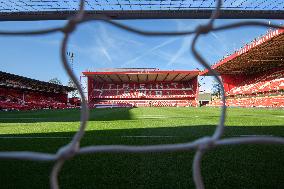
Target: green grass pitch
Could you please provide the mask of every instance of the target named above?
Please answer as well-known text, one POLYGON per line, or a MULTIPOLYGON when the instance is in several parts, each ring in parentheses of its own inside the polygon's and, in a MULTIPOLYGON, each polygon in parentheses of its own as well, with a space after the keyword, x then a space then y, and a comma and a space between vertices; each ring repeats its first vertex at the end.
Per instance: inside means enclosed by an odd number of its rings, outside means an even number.
MULTIPOLYGON (((85 136, 81 142, 81 146, 91 145, 114 144, 139 145, 178 143, 192 141, 203 136, 212 135, 220 115, 219 108, 137 108, 131 109, 125 108, 117 109, 101 109, 91 110, 90 119, 85 136)), ((78 188, 82 189, 105 188, 133 188, 138 189, 151 188, 194 188, 192 177, 192 163, 194 152, 181 152, 177 153, 118 154, 97 154, 77 156, 72 160, 66 162, 59 178, 61 188, 78 188)), ((245 188, 256 189, 264 188, 269 189, 284 189, 284 145, 237 145, 218 148, 208 151, 202 159, 202 172, 206 188, 230 189, 235 188, 241 189, 245 188)), ((80 114, 78 110, 44 110, 40 111, 20 112, 0 112, 0 151, 34 151, 55 153, 59 147, 68 143, 78 128, 79 124, 80 114)), ((284 110, 228 108, 225 133, 223 137, 231 137, 251 135, 263 135, 284 136, 284 110)), ((49 176, 53 163, 47 163, 27 161, 9 160, 0 160, 0 188, 28 188, 49 188, 49 176)))

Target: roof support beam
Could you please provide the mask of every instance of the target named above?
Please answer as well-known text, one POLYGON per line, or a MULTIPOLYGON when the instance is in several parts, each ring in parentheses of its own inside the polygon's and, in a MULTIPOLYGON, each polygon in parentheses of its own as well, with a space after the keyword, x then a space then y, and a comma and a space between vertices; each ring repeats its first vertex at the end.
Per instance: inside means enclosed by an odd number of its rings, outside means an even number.
POLYGON ((123 83, 123 81, 117 73, 116 75, 117 77, 120 81, 121 82, 123 83))
MULTIPOLYGON (((213 10, 212 7, 201 7, 201 9, 179 10, 97 10, 85 11, 85 18, 98 17, 106 16, 112 19, 206 19, 210 18, 213 10)), ((0 12, 0 21, 25 21, 48 20, 66 20, 75 15, 79 11, 73 10, 61 11, 60 9, 53 11, 33 11, 11 12, 0 12)), ((284 15, 284 10, 233 10, 227 9, 223 6, 224 10, 220 10, 220 13, 218 18, 223 19, 283 19, 284 15)))
POLYGON ((104 82, 108 82, 106 80, 101 77, 102 76, 97 75, 98 78, 104 82))
POLYGON ((166 80, 170 73, 168 73, 164 79, 162 81, 164 82, 166 80))
POLYGON ((115 82, 108 74, 107 76, 111 81, 112 83, 116 83, 115 82))
POLYGON ((184 80, 186 77, 190 75, 191 74, 186 74, 180 81, 184 80))
POLYGON ((158 77, 158 74, 157 74, 155 79, 154 81, 155 83, 158 77))
POLYGON ((129 81, 128 82, 132 81, 131 80, 131 79, 128 74, 126 74, 128 78, 129 81))
POLYGON ((172 78, 172 82, 173 81, 181 74, 179 72, 177 75, 172 78))

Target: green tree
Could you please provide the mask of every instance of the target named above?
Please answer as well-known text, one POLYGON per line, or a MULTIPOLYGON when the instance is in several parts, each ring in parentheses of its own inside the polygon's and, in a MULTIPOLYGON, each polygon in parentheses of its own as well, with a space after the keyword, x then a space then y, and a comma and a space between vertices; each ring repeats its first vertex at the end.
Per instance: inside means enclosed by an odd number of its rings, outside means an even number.
POLYGON ((220 97, 221 95, 221 89, 222 91, 221 86, 217 81, 214 81, 212 88, 212 95, 215 96, 220 97))
POLYGON ((75 88, 75 90, 71 92, 69 93, 71 93, 71 97, 78 97, 79 95, 78 89, 77 89, 75 84, 70 78, 67 85, 69 87, 75 88))
POLYGON ((62 85, 62 83, 59 79, 55 77, 56 78, 54 78, 51 79, 47 82, 55 84, 62 85))

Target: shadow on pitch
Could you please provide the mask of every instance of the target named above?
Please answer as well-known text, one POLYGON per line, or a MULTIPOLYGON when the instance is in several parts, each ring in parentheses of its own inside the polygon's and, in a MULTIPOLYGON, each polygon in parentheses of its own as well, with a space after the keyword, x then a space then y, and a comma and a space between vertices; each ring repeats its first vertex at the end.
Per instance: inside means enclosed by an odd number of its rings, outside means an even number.
MULTIPOLYGON (((0 112, 0 122, 3 123, 25 123, 48 122, 79 122, 80 120, 80 110, 78 109, 67 109, 63 110, 45 110, 23 111, 16 111, 4 112, 0 112)), ((124 120, 128 120, 132 119, 130 111, 133 108, 109 108, 105 109, 101 108, 103 109, 94 109, 90 110, 89 122, 90 121, 103 121, 124 120)))
MULTIPOLYGON (((120 189, 131 188, 159 189, 160 188, 194 188, 192 177, 192 163, 194 155, 194 151, 186 151, 188 152, 164 153, 130 154, 120 153, 111 154, 105 153, 85 155, 76 157, 72 160, 65 163, 59 177, 61 188, 116 188, 120 189)), ((283 173, 284 167, 284 153, 283 146, 279 145, 237 145, 219 148, 209 151, 204 155, 202 163, 202 172, 205 182, 206 188, 222 188, 226 189, 237 188, 266 188, 271 189, 284 187, 284 177, 283 173)), ((113 144, 136 145, 164 144, 188 142, 213 133, 215 129, 215 125, 197 125, 193 126, 168 127, 156 128, 137 128, 102 130, 93 130, 87 131, 81 143, 81 146, 93 145, 108 145, 113 144)), ((25 161, 0 160, 0 164, 1 170, 0 174, 1 182, 1 188, 49 188, 49 174, 53 164, 25 161)), ((51 133, 1 135, 0 140, 0 147, 1 151, 16 151, 20 150, 25 151, 37 151, 55 153, 57 149, 66 144, 70 141, 75 132, 55 132, 51 133)), ((244 135, 263 135, 284 136, 284 127, 278 126, 231 126, 226 128, 224 137, 234 137, 244 135)))

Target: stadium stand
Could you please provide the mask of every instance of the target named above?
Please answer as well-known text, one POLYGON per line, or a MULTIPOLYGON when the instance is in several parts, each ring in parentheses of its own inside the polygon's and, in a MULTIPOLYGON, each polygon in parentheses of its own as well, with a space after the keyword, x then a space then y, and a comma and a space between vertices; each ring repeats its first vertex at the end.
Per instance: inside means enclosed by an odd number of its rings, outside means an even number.
POLYGON ((0 110, 23 110, 46 109, 62 109, 66 108, 73 107, 67 104, 68 98, 68 92, 69 92, 75 89, 64 86, 50 83, 24 77, 0 71, 0 110))
MULTIPOLYGON (((1 3, 1 15, 0 20, 37 20, 70 19, 61 28, 52 28, 49 30, 31 30, 20 35, 37 35, 43 33, 63 32, 64 38, 61 52, 63 63, 66 63, 64 54, 64 46, 67 45, 68 38, 79 24, 89 20, 85 17, 91 12, 104 17, 125 19, 158 18, 197 18, 211 18, 210 22, 191 29, 196 36, 209 33, 215 29, 212 25, 216 18, 267 18, 267 14, 271 18, 283 19, 283 6, 281 9, 282 0, 278 1, 253 1, 249 0, 237 1, 224 1, 222 6, 221 1, 163 1, 153 0, 153 2, 148 0, 134 1, 117 0, 117 2, 111 1, 98 1, 80 0, 81 4, 80 9, 73 6, 79 1, 59 1, 55 0, 35 1, 20 0, 18 1, 9 1, 1 3), (217 8, 215 9, 215 2, 217 2, 217 8), (72 16, 76 13, 79 13, 74 17, 72 16), (87 6, 84 8, 84 1, 87 6), (104 7, 108 7, 107 11, 104 7)), ((81 154, 100 153, 120 153, 124 155, 128 153, 134 154, 139 153, 144 153, 148 156, 149 153, 154 153, 173 152, 180 158, 179 151, 196 151, 193 160, 192 172, 193 180, 196 188, 205 188, 202 175, 201 164, 203 154, 216 146, 224 146, 240 144, 283 144, 283 138, 274 136, 256 136, 227 138, 223 136, 226 109, 223 108, 220 121, 212 137, 207 135, 190 142, 184 140, 180 142, 176 140, 172 142, 167 140, 165 145, 163 141, 158 143, 159 145, 152 145, 147 141, 144 146, 141 142, 137 145, 105 145, 97 144, 80 148, 80 141, 83 137, 85 129, 87 125, 88 115, 84 95, 81 95, 83 100, 82 106, 80 127, 70 143, 59 148, 55 154, 42 152, 24 151, 1 151, 0 155, 2 159, 9 159, 40 161, 52 161, 53 166, 50 176, 50 188, 59 188, 58 178, 60 170, 66 160, 70 160, 77 155, 81 154)), ((237 179, 239 174, 226 174, 217 176, 223 179, 213 179, 222 181, 219 187, 217 182, 207 182, 206 185, 211 185, 217 188, 234 188, 228 185, 228 183, 237 183, 237 185, 251 183, 252 187, 264 185, 250 178, 241 174, 239 178, 243 177, 248 178, 244 183, 237 179), (229 175, 229 180, 224 178, 229 175)), ((152 174, 149 177, 149 171, 140 171, 146 174, 146 178, 150 177, 150 183, 146 182, 145 187, 153 187, 152 181, 157 183, 156 187, 167 186, 171 186, 164 181, 173 179, 155 179, 152 175, 164 175, 158 168, 159 174, 152 174)), ((88 175, 93 176, 92 181, 94 178, 93 174, 88 174, 80 173, 85 177, 83 179, 73 174, 66 175, 66 179, 68 186, 75 185, 71 181, 86 180, 88 175)), ((3 172, 8 176, 7 182, 11 177, 13 184, 21 180, 25 180, 34 187, 36 183, 31 180, 18 177, 13 174, 20 171, 15 171, 12 169, 11 174, 3 172)), ((132 28, 125 26, 120 28, 133 33, 143 34, 142 30, 136 27, 132 28)), ((257 24, 252 24, 248 22, 236 22, 233 28, 248 25, 265 25, 264 21, 257 24)), ((42 180, 37 176, 44 175, 37 170, 29 169, 30 173, 36 172, 36 176, 28 177, 42 180)), ((115 173, 120 185, 125 186, 124 178, 115 173)), ((267 179, 262 174, 259 180, 264 181, 264 184, 272 188, 271 183, 267 183, 267 179)), ((149 36, 157 36, 162 35, 162 31, 155 31, 149 36)), ((7 32, 2 32, 2 35, 12 34, 14 35, 18 33, 9 31, 7 32)), ((176 174, 166 173, 177 178, 183 178, 176 174)), ((179 185, 183 184, 182 179, 178 179, 179 185)), ((266 166, 263 172, 270 172, 266 166)), ((194 42, 191 47, 193 52, 195 48, 194 42)), ((192 189, 192 182, 186 180, 185 184, 189 182, 192 189)), ((128 158, 124 158, 122 163, 127 162, 128 158)), ((232 161, 233 168, 237 167, 233 163, 238 161, 232 161)), ((27 166, 22 166, 15 166, 21 169, 27 166)), ((214 168, 218 161, 213 161, 214 168)), ((113 180, 109 174, 106 174, 109 179, 113 180)), ((111 182, 111 186, 116 185, 116 182, 111 182)), ((162 161, 162 166, 165 167, 165 161, 162 161)), ((91 165, 95 165, 94 161, 90 161, 91 165)), ((105 186, 105 179, 98 179, 104 181, 103 185, 105 186)), ((86 183, 91 188, 91 182, 86 183)), ((170 155, 166 159, 173 159, 170 155)), ((85 185, 86 181, 84 184, 79 183, 79 186, 85 185)), ((112 166, 110 171, 114 172, 112 166)), ((183 173, 182 169, 177 171, 183 173)), ((60 182, 60 185, 67 186, 60 182)), ((241 154, 239 150, 236 154, 241 154)), ((188 166, 183 166, 189 170, 188 166)), ((10 184, 6 182, 2 185, 10 184)), ((97 181, 95 186, 99 186, 97 181)), ((147 163, 148 167, 152 164, 147 163)), ((279 183, 278 179, 274 182, 279 183)), ((272 157, 268 159, 277 159, 272 157)), ((278 152, 276 155, 280 157, 278 152)), ((177 182, 173 184, 175 186, 177 182)))
POLYGON ((81 99, 78 97, 72 97, 68 99, 68 102, 71 106, 76 107, 80 107, 81 105, 81 99))
POLYGON ((163 71, 152 68, 135 68, 131 69, 124 68, 122 69, 108 69, 96 72, 83 72, 84 75, 88 77, 88 96, 90 107, 131 107, 152 106, 156 107, 175 106, 197 106, 197 78, 199 71, 163 71))
MULTIPOLYGON (((228 88, 227 95, 234 95, 247 94, 262 93, 266 92, 275 91, 276 92, 284 89, 284 68, 281 69, 283 70, 274 69, 265 73, 244 77, 244 79, 240 80, 240 83, 235 86, 229 89, 230 85, 228 85, 228 88)), ((223 76, 223 80, 226 80, 226 76, 223 76)), ((227 80, 226 83, 230 83, 227 80)))
MULTIPOLYGON (((275 96, 257 97, 251 97, 236 98, 231 98, 227 99, 226 105, 228 106, 243 107, 264 107, 279 108, 284 107, 284 98, 283 94, 282 96, 278 95, 280 96, 275 96)), ((212 101, 208 106, 221 106, 221 101, 219 100, 214 100, 216 101, 212 101)))
MULTIPOLYGON (((211 67, 219 73, 222 79, 227 99, 226 106, 251 107, 284 107, 284 52, 283 45, 284 39, 284 29, 277 29, 279 30, 270 31, 265 35, 256 39, 251 43, 246 45, 240 50, 231 55, 211 67)), ((211 102, 208 106, 220 106, 221 102, 218 99, 211 102)), ((210 75, 207 69, 199 75, 210 75)))

